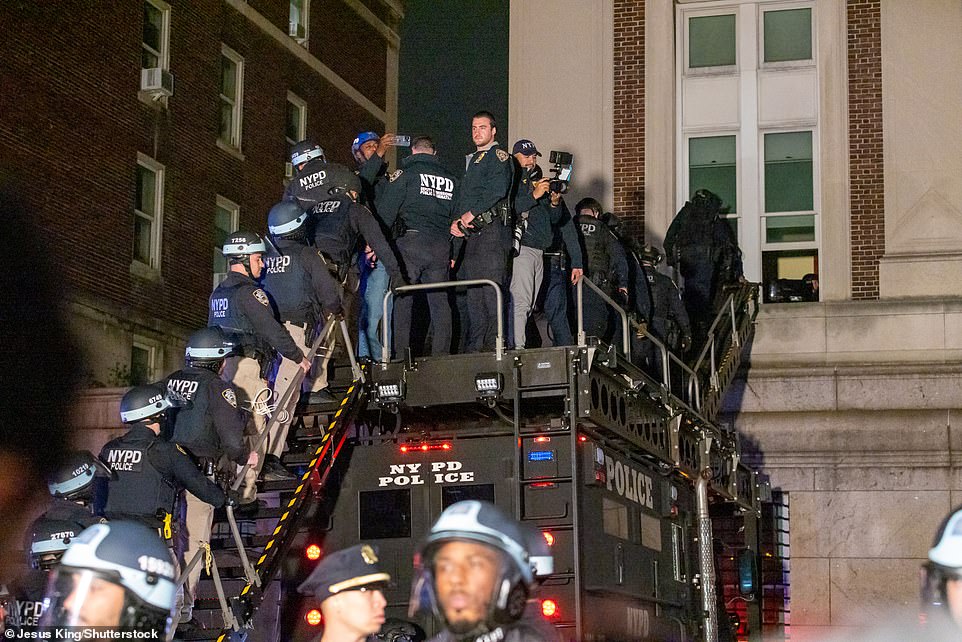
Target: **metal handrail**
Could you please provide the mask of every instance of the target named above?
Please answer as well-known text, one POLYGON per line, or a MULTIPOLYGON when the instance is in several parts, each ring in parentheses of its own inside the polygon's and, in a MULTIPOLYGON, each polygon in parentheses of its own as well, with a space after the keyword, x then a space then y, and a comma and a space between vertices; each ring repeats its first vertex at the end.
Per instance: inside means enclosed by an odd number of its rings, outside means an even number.
MULTIPOLYGON (((735 312, 735 297, 740 297, 747 292, 748 288, 742 287, 736 291, 729 294, 709 329, 707 335, 707 340, 693 366, 693 370, 699 370, 706 358, 710 357, 712 361, 712 372, 715 373, 714 362, 715 356, 714 352, 717 330, 726 317, 730 319, 732 340, 736 346, 740 343, 735 312)), ((755 288, 755 284, 747 284, 755 288)))
MULTIPOLYGON (((390 289, 385 293, 383 301, 383 319, 388 319, 388 303, 395 294, 403 294, 411 292, 440 289, 452 289, 463 286, 474 286, 489 285, 495 289, 497 304, 497 335, 495 347, 496 360, 501 361, 504 353, 504 308, 501 287, 493 281, 488 279, 470 279, 466 280, 445 281, 429 283, 406 285, 390 289)), ((390 361, 390 346, 388 337, 389 331, 388 324, 384 322, 382 329, 382 346, 381 363, 384 368, 390 361)))
POLYGON ((578 345, 582 347, 586 346, 586 337, 584 329, 583 298, 583 283, 587 282, 590 288, 604 301, 618 313, 621 318, 622 339, 623 353, 626 358, 630 358, 630 346, 627 315, 623 308, 606 294, 586 276, 582 276, 578 281, 576 288, 578 332, 578 345))
POLYGON ((688 394, 687 403, 700 413, 700 385, 696 373, 667 348, 665 344, 640 324, 629 318, 630 325, 641 332, 646 339, 650 340, 661 353, 662 357, 662 383, 666 390, 671 393, 670 361, 675 362, 680 369, 689 375, 688 394))

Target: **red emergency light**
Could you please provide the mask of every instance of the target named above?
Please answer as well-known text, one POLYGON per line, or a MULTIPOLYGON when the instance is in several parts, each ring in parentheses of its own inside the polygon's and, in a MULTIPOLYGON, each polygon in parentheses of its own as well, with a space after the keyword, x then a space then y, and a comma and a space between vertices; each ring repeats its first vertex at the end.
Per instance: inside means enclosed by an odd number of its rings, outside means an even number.
POLYGON ((541 601, 541 608, 543 616, 549 618, 559 616, 557 603, 553 600, 550 599, 546 599, 541 601))
POLYGON ((401 453, 437 451, 439 450, 448 451, 452 449, 452 445, 445 441, 444 443, 432 444, 423 443, 419 444, 407 444, 401 445, 399 449, 401 453))
POLYGON ((551 441, 551 438, 547 436, 539 436, 533 440, 537 443, 547 443, 551 441))
POLYGON ((309 626, 318 626, 322 621, 322 616, 321 612, 317 609, 310 609, 305 615, 305 620, 309 626))
POLYGON ((579 435, 578 440, 579 442, 583 443, 587 441, 589 439, 584 435, 579 435))
POLYGON ((548 546, 553 546, 555 539, 552 533, 547 531, 543 531, 542 533, 545 540, 548 546))
POLYGON ((309 561, 316 561, 321 558, 322 550, 317 544, 311 544, 305 548, 305 555, 309 561))

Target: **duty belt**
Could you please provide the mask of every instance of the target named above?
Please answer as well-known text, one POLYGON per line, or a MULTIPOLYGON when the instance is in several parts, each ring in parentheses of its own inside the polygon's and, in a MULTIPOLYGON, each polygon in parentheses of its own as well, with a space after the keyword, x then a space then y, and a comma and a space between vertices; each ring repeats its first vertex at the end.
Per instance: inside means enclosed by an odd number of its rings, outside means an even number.
POLYGON ((545 251, 543 256, 549 260, 552 267, 556 267, 562 270, 567 268, 566 254, 562 251, 554 252, 545 251))

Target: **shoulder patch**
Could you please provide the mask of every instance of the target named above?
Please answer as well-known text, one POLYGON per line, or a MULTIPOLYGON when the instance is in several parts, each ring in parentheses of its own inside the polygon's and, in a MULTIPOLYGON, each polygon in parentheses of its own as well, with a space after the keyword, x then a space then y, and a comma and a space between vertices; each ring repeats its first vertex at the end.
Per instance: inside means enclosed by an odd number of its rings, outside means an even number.
POLYGON ((223 390, 222 395, 229 405, 236 409, 237 407, 237 403, 235 391, 231 388, 227 388, 223 390))
POLYGON ((399 169, 394 172, 390 174, 389 174, 388 178, 389 182, 393 182, 397 180, 403 173, 403 170, 399 169))
POLYGON ((501 149, 495 149, 496 155, 499 161, 503 162, 507 161, 510 157, 508 153, 501 149))
POLYGON ((260 303, 266 307, 269 307, 269 300, 266 293, 261 289, 255 289, 253 293, 254 298, 260 303))
POLYGON ((479 164, 485 156, 486 155, 486 151, 484 151, 477 155, 477 156, 474 161, 474 164, 479 164))

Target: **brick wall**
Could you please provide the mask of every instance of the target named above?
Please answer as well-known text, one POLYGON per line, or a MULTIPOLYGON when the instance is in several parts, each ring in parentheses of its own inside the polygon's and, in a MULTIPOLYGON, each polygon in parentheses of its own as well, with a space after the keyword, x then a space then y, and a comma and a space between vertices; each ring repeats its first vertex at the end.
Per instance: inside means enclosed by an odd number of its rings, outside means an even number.
POLYGON ((849 0, 847 7, 848 34, 849 129, 852 273, 852 299, 879 299, 879 259, 884 251, 884 180, 882 123, 881 28, 880 0, 849 0))
MULTIPOLYGON (((318 140, 335 160, 351 162, 350 143, 357 130, 383 129, 383 125, 221 0, 171 0, 170 68, 176 82, 167 110, 138 101, 142 23, 141 3, 91 3, 84 0, 63 0, 57 3, 7 2, 0 4, 0 22, 17 26, 17 37, 0 40, 0 180, 15 185, 49 240, 49 253, 63 276, 65 297, 75 292, 104 301, 112 309, 129 310, 131 318, 159 318, 188 330, 206 323, 206 302, 210 292, 213 218, 218 193, 241 206, 241 226, 261 232, 266 230, 266 212, 281 194, 287 147, 284 136, 286 96, 289 89, 308 102, 308 134, 318 140), (136 165, 138 151, 166 166, 161 278, 153 281, 131 274, 136 165), (242 149, 244 160, 218 148, 220 48, 222 41, 246 58, 242 149)), ((385 80, 384 42, 372 31, 362 33, 375 55, 354 57, 350 82, 375 103, 383 104, 385 80)), ((312 50, 333 68, 335 53, 313 43, 324 39, 320 25, 337 28, 322 12, 336 9, 315 1, 312 14, 312 50)), ((262 0, 268 18, 286 32, 287 2, 262 0)), ((354 15, 342 2, 339 10, 354 15)))
POLYGON ((645 25, 643 0, 614 0, 614 85, 613 117, 614 125, 613 158, 614 166, 613 209, 625 222, 631 234, 643 237, 644 226, 645 152, 645 131, 644 110, 645 88, 645 25))

